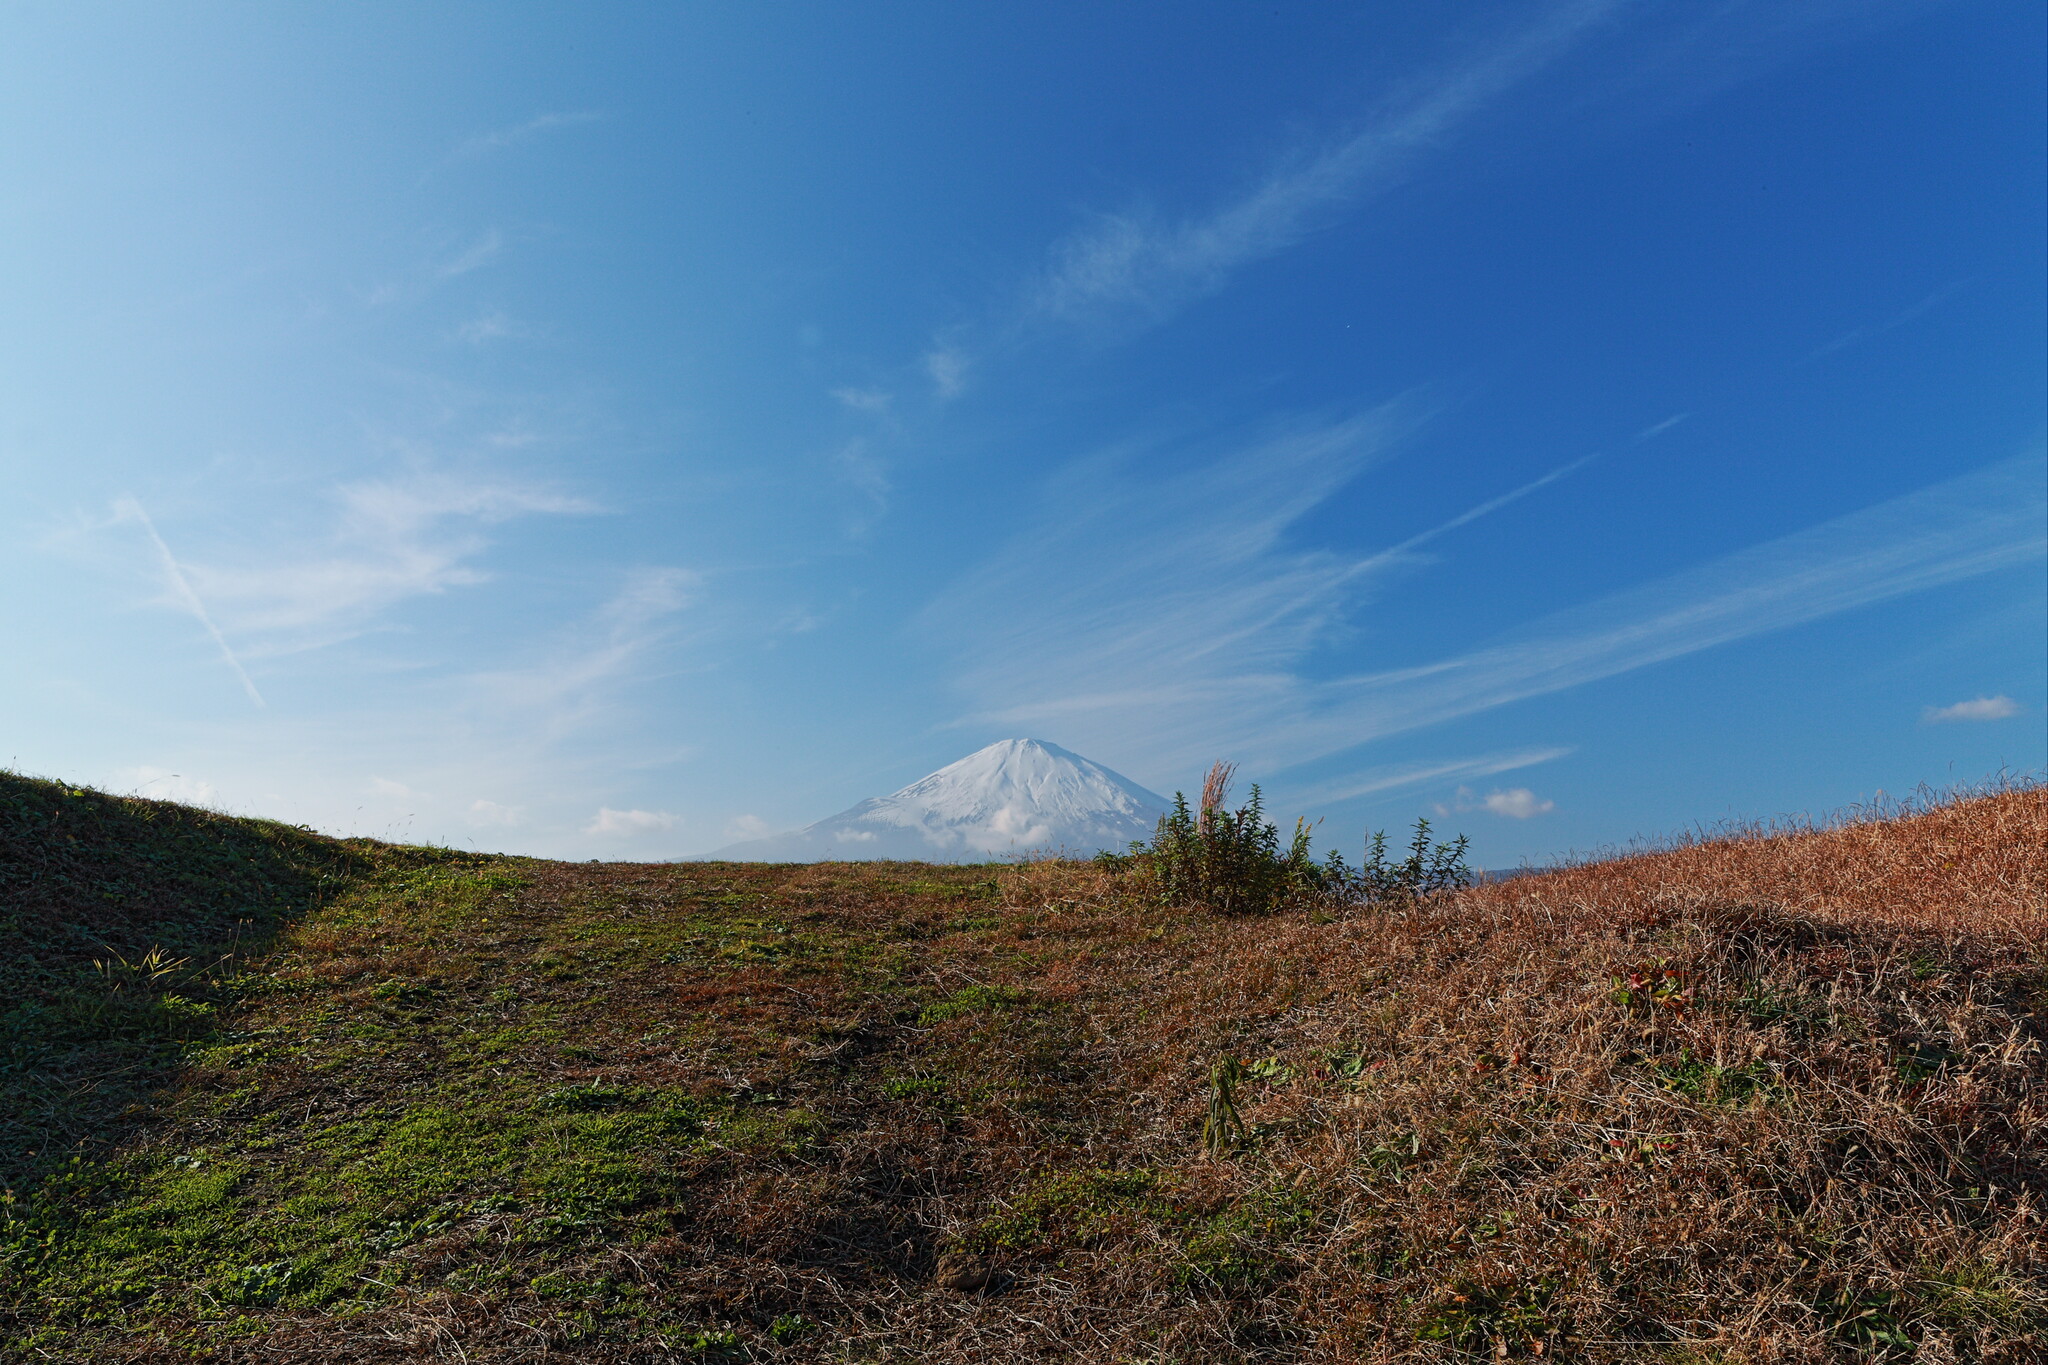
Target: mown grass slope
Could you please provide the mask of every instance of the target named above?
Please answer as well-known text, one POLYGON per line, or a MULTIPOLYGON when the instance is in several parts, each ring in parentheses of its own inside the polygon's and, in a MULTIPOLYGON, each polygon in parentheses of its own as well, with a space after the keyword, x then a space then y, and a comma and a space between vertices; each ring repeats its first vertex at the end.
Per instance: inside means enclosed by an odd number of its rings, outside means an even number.
POLYGON ((2043 1201, 2048 1194, 2048 801, 2039 789, 2002 792, 1876 822, 1711 842, 1491 885, 1402 907, 1230 919, 1151 903, 1142 874, 1058 862, 1002 867, 557 864, 352 841, 0 776, 0 928, 7 936, 6 1215, 0 1226, 0 1348, 29 1359, 780 1361, 2040 1360, 2048 1350, 2043 1201))

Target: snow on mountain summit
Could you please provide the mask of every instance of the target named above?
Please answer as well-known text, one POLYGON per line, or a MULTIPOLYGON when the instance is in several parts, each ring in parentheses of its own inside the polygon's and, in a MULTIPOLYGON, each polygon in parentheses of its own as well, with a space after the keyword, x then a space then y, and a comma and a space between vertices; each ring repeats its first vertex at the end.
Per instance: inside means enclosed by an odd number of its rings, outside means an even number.
POLYGON ((737 861, 808 861, 888 859, 935 861, 975 861, 1040 851, 1087 857, 1102 849, 1119 850, 1151 835, 1166 805, 1159 796, 1102 766, 1051 743, 1031 739, 1008 739, 989 745, 889 795, 867 799, 840 814, 797 831, 733 845, 706 856, 737 861))
POLYGON ((1110 770, 1055 745, 1033 739, 1011 739, 992 744, 880 800, 922 810, 948 822, 984 823, 1005 832, 1022 832, 1026 824, 1045 830, 1110 814, 1117 816, 1148 815, 1147 833, 1165 806, 1159 797, 1110 770))

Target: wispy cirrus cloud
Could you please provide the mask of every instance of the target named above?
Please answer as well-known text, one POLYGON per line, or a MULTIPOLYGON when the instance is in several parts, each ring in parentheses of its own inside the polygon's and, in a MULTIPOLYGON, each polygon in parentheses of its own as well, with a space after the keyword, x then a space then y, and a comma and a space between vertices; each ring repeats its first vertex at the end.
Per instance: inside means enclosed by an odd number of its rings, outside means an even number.
POLYGON ((951 344, 938 346, 926 353, 923 359, 924 368, 939 399, 950 399, 957 396, 964 389, 971 364, 970 358, 964 350, 951 344))
POLYGON ((890 392, 877 388, 864 388, 856 386, 843 386, 831 390, 832 396, 847 408, 855 411, 876 414, 887 413, 891 404, 890 392))
POLYGON ((548 738, 576 729, 603 713, 608 692, 672 634, 675 618, 698 601, 705 581, 697 571, 673 566, 641 566, 627 572, 618 590, 586 619, 552 635, 542 644, 538 663, 477 674, 466 679, 467 688, 489 714, 517 721, 530 738, 548 738))
POLYGON ((1587 683, 1715 646, 2038 559, 2048 551, 2042 460, 2038 455, 2009 460, 1533 623, 1499 644, 1421 667, 1338 680, 1321 686, 1315 709, 1294 724, 1301 741, 1334 720, 1356 727, 1362 738, 1403 731, 1587 683))
POLYGON ((451 278, 472 272, 488 264, 500 254, 504 247, 503 235, 493 227, 438 266, 435 273, 442 278, 451 278))
MULTIPOLYGON (((1160 321, 1191 300, 1223 288, 1237 270, 1294 246, 1338 213, 1394 186, 1422 155, 1443 147, 1502 97, 1558 60, 1624 5, 1627 0, 1561 0, 1530 21, 1390 93, 1378 109, 1318 148, 1284 158, 1246 191, 1206 211, 1174 217, 1132 210, 1097 213, 1081 228, 1050 244, 1044 263, 998 309, 1005 315, 996 328, 1014 343, 1020 326, 1050 323, 1114 329, 1160 321)), ((927 350, 919 362, 942 403, 961 395, 981 355, 950 328, 948 338, 927 350)))
POLYGON ((593 123, 601 120, 604 116, 596 110, 544 112, 518 123, 508 125, 463 139, 450 153, 449 160, 455 160, 479 156, 524 142, 546 132, 593 123))
POLYGON ((853 440, 832 453, 831 462, 837 480, 856 494, 861 505, 847 517, 847 532, 856 538, 864 535, 888 510, 892 488, 887 465, 873 453, 865 440, 853 440))
MULTIPOLYGON (((1069 743, 1097 746, 1157 771, 1188 770, 1223 752, 1270 773, 1330 757, 1371 741, 1630 671, 1703 649, 2039 558, 2047 549, 2041 456, 2024 456, 1537 621, 1487 646, 1417 666, 1331 678, 1310 675, 1311 653, 1363 600, 1390 552, 1352 559, 1288 546, 1287 528, 1361 471, 1396 433, 1384 413, 1255 445, 1149 481, 1112 462, 1083 462, 1047 502, 1060 510, 934 604, 925 623, 963 650, 956 678, 977 722, 1058 727, 1069 743)), ((1498 497, 1436 530, 1466 524, 1498 497)))
POLYGON ((1393 448, 1420 420, 1410 403, 1395 402, 1346 419, 1281 426, 1258 438, 1195 455, 1175 450, 1170 471, 1146 472, 1155 448, 1118 449, 1073 464, 1046 490, 1044 519, 935 601, 920 617, 925 632, 965 651, 959 686, 980 703, 973 721, 1057 725, 1077 743, 1116 740, 1115 753, 1148 752, 1164 771, 1194 761, 1194 750, 1247 754, 1261 722, 1279 715, 1298 683, 1289 671, 1338 620, 1358 577, 1356 561, 1286 545, 1289 527, 1393 448), (1173 737, 1174 721, 1200 716, 1199 730, 1173 737))
POLYGON ((496 341, 528 338, 535 335, 535 329, 500 311, 493 310, 479 315, 454 329, 454 336, 471 345, 483 345, 496 341))
POLYGON ((597 510, 585 501, 544 488, 451 475, 349 483, 332 490, 333 520, 325 529, 300 536, 292 548, 214 545, 201 557, 171 562, 189 606, 204 600, 213 610, 205 619, 226 652, 223 631, 247 642, 244 651, 254 656, 290 652, 335 642, 368 628, 380 613, 407 599, 485 582, 489 576, 476 562, 490 544, 485 528, 523 516, 584 514, 597 510))
MULTIPOLYGON (((373 285, 356 288, 356 296, 364 306, 374 309, 401 309, 414 305, 455 280, 485 267, 503 255, 507 244, 503 233, 494 226, 466 241, 444 237, 426 246, 417 258, 373 285)), ((485 317, 456 329, 455 335, 472 342, 493 339, 492 323, 485 317)), ((499 317, 499 326, 512 326, 509 319, 499 317)))
MULTIPOLYGON (((1285 158, 1242 194, 1204 212, 1168 217, 1131 210, 1095 214, 1086 225, 1050 245, 1045 263, 1024 282, 1021 305, 1014 295, 999 308, 1006 316, 997 328, 1014 342, 1019 324, 1050 323, 1116 328, 1159 321, 1193 299, 1222 288, 1238 269, 1291 248, 1343 209, 1393 187, 1421 155, 1443 146, 1500 98, 1559 59, 1626 0, 1561 0, 1535 19, 1391 93, 1377 111, 1315 150, 1285 158)), ((949 401, 963 393, 980 356, 951 330, 919 360, 938 401, 949 401)))
POLYGON ((1618 7, 1617 0, 1577 0, 1557 6, 1458 64, 1409 85, 1351 134, 1274 169, 1249 192, 1209 212, 1164 222, 1129 212, 1105 214, 1054 247, 1051 260, 1029 288, 1027 311, 1043 318, 1083 323, 1155 318, 1221 286, 1237 269, 1293 246, 1316 227, 1330 209, 1354 203, 1395 183, 1421 153, 1441 146, 1508 91, 1551 64, 1618 7))
POLYGON ((1910 306, 1883 320, 1842 333, 1804 356, 1798 364, 1805 365, 1907 325, 1933 310, 1974 282, 1971 277, 1951 282, 1930 293, 1910 306))
POLYGON ((1575 752, 1570 746, 1551 746, 1517 750, 1460 759, 1435 761, 1362 770, 1339 778, 1301 786, 1289 786, 1291 798, 1312 805, 1340 802, 1408 787, 1468 781, 1553 761, 1575 752))

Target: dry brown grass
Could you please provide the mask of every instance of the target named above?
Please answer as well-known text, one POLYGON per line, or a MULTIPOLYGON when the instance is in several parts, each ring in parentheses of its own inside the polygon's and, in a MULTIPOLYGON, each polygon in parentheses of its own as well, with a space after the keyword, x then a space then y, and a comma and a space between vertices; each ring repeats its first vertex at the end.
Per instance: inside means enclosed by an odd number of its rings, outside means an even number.
POLYGON ((292 990, 249 1006, 249 1028, 301 1021, 315 998, 330 1030, 386 1014, 397 1041, 329 1065, 299 1057, 193 1076, 193 1094, 244 1097, 177 1111, 154 1141, 169 1145, 280 1113, 248 1156, 250 1198, 284 1198, 306 1147, 349 1116, 394 1109, 477 1061, 457 1026, 509 984, 544 1009, 557 1041, 489 1061, 496 1090, 602 1082, 805 1117, 801 1142, 697 1142, 665 1159, 657 1192, 590 1236, 537 1240, 531 1212, 467 1212, 435 1235, 366 1265, 385 1289, 343 1302, 276 1304, 223 1333, 177 1299, 45 1346, 53 1358, 141 1359, 190 1352, 234 1360, 683 1360, 723 1356, 792 1361, 1366 1361, 1484 1359, 2019 1362, 2048 1358, 2043 1222, 2048 1128, 2048 795, 2024 789, 1835 829, 1717 840, 1490 885, 1400 909, 1231 919, 1149 905, 1129 876, 1058 861, 1008 869, 521 866, 525 885, 468 910, 309 921, 277 968, 292 990), (1248 1140, 1212 1159, 1198 1137, 1223 1057, 1256 1063, 1237 1097, 1248 1140), (993 1266, 990 1288, 961 1294, 934 1277, 948 1252, 993 1266), (376 994, 391 979, 432 987, 401 1021, 376 994), (799 1316, 810 1330, 780 1342, 767 1329, 799 1316))
MULTIPOLYGON (((1315 1327, 1312 1357, 1367 1360, 1427 1356, 1412 1330, 1458 1325, 1474 1303, 1534 1287, 1546 1310, 1473 1337, 1491 1349, 1635 1360, 1667 1343, 1728 1359, 1807 1359, 1875 1353, 1892 1330, 1918 1341, 1921 1358, 2037 1359, 2041 1350, 2043 1149, 2048 1110, 2040 1017, 2048 908, 2048 801, 2032 790, 1826 831, 1714 842, 1496 884, 1396 915, 1236 924, 1200 963, 1161 953, 1142 974, 1155 993, 1151 1031, 1121 1030, 1133 1086, 1191 1125, 1201 1060, 1220 1051, 1278 1054, 1303 1074, 1246 1115, 1272 1135, 1230 1175, 1314 1190, 1318 1233, 1302 1241, 1283 1300, 1315 1327), (1362 1059, 1364 1084, 1318 1083, 1316 1060, 1334 1052, 1362 1059), (1627 1006, 1615 1001, 1633 971, 1647 981, 1627 1006), (1942 1318, 1942 1295, 1979 1311, 1942 1318), (1950 1292, 1962 1284, 1999 1286, 1997 1295, 1950 1292)), ((1128 1013, 1121 987, 1104 1012, 1128 1013)))

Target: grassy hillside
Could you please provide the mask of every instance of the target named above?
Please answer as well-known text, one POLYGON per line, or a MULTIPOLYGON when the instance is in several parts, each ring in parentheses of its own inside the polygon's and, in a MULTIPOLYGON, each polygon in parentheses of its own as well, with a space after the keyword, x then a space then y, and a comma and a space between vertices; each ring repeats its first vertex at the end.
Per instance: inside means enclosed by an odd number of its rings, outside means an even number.
POLYGON ((0 1349, 30 1360, 1368 1361, 1527 1358, 1605 1361, 2038 1360, 2048 1351, 2048 1038, 2048 797, 2012 790, 1876 823, 1709 843, 1498 884, 1400 909, 1228 918, 1149 904, 1140 874, 1058 862, 1012 867, 561 864, 376 845, 0 775, 0 934, 5 934, 0 1349))

